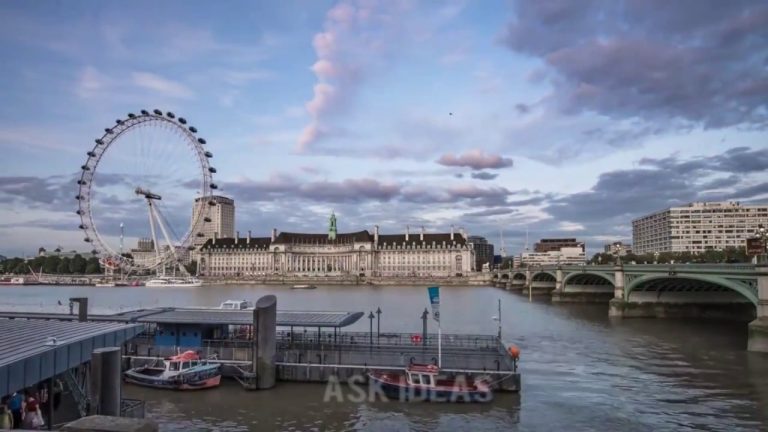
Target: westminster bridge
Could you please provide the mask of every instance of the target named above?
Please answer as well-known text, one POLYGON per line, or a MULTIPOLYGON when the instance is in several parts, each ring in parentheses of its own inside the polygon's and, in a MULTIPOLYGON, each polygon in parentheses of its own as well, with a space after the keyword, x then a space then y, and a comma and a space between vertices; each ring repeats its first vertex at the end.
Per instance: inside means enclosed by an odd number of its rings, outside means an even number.
POLYGON ((658 264, 651 265, 630 264, 609 265, 554 265, 498 270, 491 275, 494 286, 532 296, 550 295, 553 302, 607 302, 609 306, 609 315, 613 317, 692 317, 736 319, 750 322, 748 350, 768 352, 768 264, 753 265, 747 264, 658 264))

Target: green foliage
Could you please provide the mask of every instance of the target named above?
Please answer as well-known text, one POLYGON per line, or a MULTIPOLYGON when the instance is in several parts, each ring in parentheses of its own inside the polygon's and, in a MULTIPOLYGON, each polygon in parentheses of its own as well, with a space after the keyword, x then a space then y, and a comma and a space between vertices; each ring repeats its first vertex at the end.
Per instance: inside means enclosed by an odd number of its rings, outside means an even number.
POLYGON ((52 255, 46 257, 44 261, 43 268, 43 272, 49 274, 56 273, 59 265, 61 261, 60 257, 56 255, 52 255))
MULTIPOLYGON (((681 263, 748 263, 752 259, 746 253, 745 247, 736 248, 730 247, 723 250, 707 250, 701 253, 681 252, 660 252, 657 256, 652 253, 639 255, 633 254, 628 254, 620 258, 623 263, 651 264, 656 263, 660 264, 681 263)), ((616 261, 615 255, 608 253, 596 253, 589 262, 591 264, 610 264, 616 261)))
POLYGON ((93 257, 88 258, 87 263, 85 270, 85 273, 90 274, 96 274, 101 273, 101 269, 99 261, 100 260, 96 257, 91 256, 93 257))
POLYGON ((69 274, 70 272, 69 268, 71 259, 67 257, 65 257, 60 260, 56 273, 61 274, 69 274))
POLYGON ((197 261, 193 260, 190 263, 185 265, 186 270, 192 275, 195 275, 197 272, 197 261))
POLYGON ((71 274, 84 274, 86 270, 87 262, 80 254, 77 254, 71 259, 69 269, 71 274))

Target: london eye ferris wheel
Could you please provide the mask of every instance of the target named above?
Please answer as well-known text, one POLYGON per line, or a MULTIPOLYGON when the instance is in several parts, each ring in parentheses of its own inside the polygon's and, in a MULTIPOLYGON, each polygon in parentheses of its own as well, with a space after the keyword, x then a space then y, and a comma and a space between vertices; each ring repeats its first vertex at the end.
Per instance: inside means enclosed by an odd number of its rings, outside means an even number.
POLYGON ((193 246, 195 236, 202 236, 201 229, 209 222, 208 209, 217 204, 211 198, 218 186, 212 181, 216 169, 209 164, 213 155, 206 147, 206 140, 198 136, 198 130, 182 117, 156 109, 152 111, 142 110, 137 114, 129 113, 126 118, 117 119, 114 126, 105 128, 102 136, 96 139, 81 169, 76 198, 79 206, 76 212, 80 218, 79 229, 84 233, 84 241, 91 244, 103 267, 113 270, 154 270, 171 264, 180 266, 193 246), (141 246, 128 250, 123 242, 125 236, 130 241, 135 241, 141 246), (190 213, 193 202, 202 203, 190 213))

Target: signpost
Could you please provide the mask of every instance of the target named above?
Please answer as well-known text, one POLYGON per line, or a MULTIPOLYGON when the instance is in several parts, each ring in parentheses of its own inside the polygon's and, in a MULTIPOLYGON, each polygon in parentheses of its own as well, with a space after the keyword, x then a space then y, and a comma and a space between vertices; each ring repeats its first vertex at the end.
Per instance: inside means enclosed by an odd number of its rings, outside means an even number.
POLYGON ((440 304, 439 287, 435 286, 436 287, 429 287, 428 292, 432 309, 432 314, 434 319, 438 324, 438 367, 441 367, 441 332, 440 315, 439 308, 440 304))

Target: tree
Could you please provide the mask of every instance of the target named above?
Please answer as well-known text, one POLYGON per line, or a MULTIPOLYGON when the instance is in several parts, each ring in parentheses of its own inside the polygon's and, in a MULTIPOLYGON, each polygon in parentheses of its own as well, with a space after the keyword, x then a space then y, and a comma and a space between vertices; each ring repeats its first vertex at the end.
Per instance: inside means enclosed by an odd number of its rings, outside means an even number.
POLYGON ((198 265, 196 260, 192 260, 190 263, 185 265, 186 271, 193 275, 197 273, 197 265, 198 265))
POLYGON ((13 273, 18 274, 25 274, 29 273, 29 268, 26 262, 22 261, 15 266, 13 273))
POLYGON ((63 257, 60 261, 57 267, 56 273, 61 274, 69 274, 70 272, 69 268, 71 259, 67 257, 63 257))
POLYGON ((52 255, 46 257, 42 268, 44 273, 52 274, 57 272, 58 267, 61 261, 60 257, 56 255, 52 255))
POLYGON ((72 259, 70 263, 70 273, 75 274, 84 274, 86 269, 87 263, 85 259, 79 254, 76 254, 72 259))
POLYGON ((99 259, 95 257, 91 257, 87 260, 87 264, 85 269, 85 273, 90 274, 94 274, 101 273, 101 269, 99 261, 99 259))

